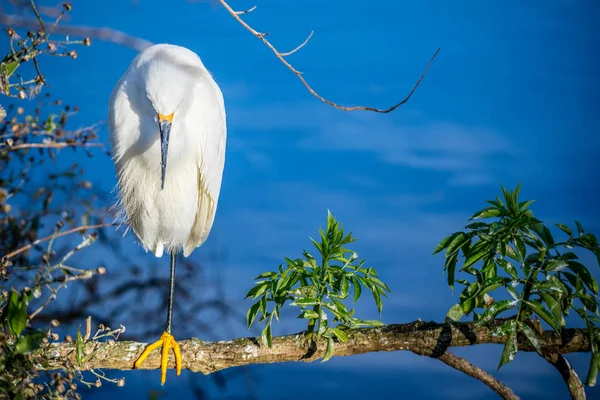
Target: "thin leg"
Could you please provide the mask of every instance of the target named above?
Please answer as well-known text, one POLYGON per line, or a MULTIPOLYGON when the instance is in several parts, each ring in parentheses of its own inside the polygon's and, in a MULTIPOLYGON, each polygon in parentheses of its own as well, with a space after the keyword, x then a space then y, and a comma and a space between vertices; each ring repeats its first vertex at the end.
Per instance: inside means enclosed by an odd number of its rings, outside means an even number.
POLYGON ((168 299, 168 305, 166 327, 164 332, 159 340, 148 346, 135 362, 135 368, 139 368, 144 360, 148 357, 151 352, 161 346, 162 346, 161 358, 161 385, 165 383, 168 364, 168 353, 170 349, 173 349, 175 355, 176 367, 176 372, 178 376, 182 368, 182 359, 179 346, 172 335, 172 322, 173 298, 175 279, 176 253, 171 253, 170 268, 170 283, 168 299))
POLYGON ((170 283, 168 299, 168 305, 166 326, 165 331, 170 334, 172 334, 172 322, 173 302, 173 298, 175 282, 176 253, 172 251, 170 261, 170 283))

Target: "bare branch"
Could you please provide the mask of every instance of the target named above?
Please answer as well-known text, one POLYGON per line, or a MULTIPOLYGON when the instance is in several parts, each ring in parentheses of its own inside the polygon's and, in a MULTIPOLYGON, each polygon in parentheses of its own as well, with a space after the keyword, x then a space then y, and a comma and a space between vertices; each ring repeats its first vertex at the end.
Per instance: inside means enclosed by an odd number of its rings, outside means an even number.
POLYGON ((471 363, 465 359, 457 356, 449 352, 446 352, 437 358, 438 359, 447 365, 464 373, 482 382, 489 387, 501 397, 507 400, 519 400, 520 398, 508 387, 492 375, 471 363))
POLYGON ((12 151, 26 149, 34 148, 43 149, 60 149, 72 147, 104 147, 104 144, 100 143, 83 143, 75 142, 71 143, 63 142, 51 142, 49 143, 28 143, 20 144, 12 146, 8 143, 0 143, 0 150, 5 150, 12 151))
POLYGON ((4 262, 23 252, 28 250, 34 246, 44 242, 50 240, 77 232, 93 229, 97 229, 117 225, 113 223, 103 223, 101 224, 80 226, 63 232, 56 233, 52 235, 39 239, 8 254, 2 257, 2 261, 4 262))
MULTIPOLYGON (((465 346, 488 343, 502 344, 503 338, 492 335, 495 327, 505 322, 500 320, 485 326, 477 326, 473 323, 441 323, 417 321, 405 324, 388 325, 380 328, 352 329, 347 331, 349 341, 335 344, 334 356, 346 356, 373 352, 406 350, 429 356, 443 352, 450 347, 465 346)), ((241 338, 229 341, 207 342, 196 339, 182 340, 180 345, 183 356, 183 367, 195 372, 207 374, 235 366, 293 361, 313 361, 324 356, 326 344, 320 341, 311 347, 303 332, 292 335, 273 338, 271 348, 262 347, 256 338, 241 338)), ((146 343, 124 341, 115 343, 93 342, 87 343, 84 352, 88 355, 94 354, 88 361, 80 365, 81 369, 101 368, 127 370, 132 369, 135 361, 145 348, 146 343)), ((586 329, 565 329, 562 338, 553 331, 546 331, 541 336, 541 346, 549 351, 560 353, 581 352, 590 350, 586 329)), ((76 366, 74 343, 53 343, 36 352, 46 358, 46 363, 38 365, 38 369, 58 369, 70 363, 76 366)), ((151 354, 141 368, 146 369, 156 369, 160 367, 160 351, 151 354)), ((519 351, 536 351, 528 342, 524 341, 519 344, 519 351)), ((170 359, 169 367, 174 369, 174 359, 170 359)))
POLYGON ((257 6, 253 6, 253 7, 247 10, 234 12, 237 14, 235 15, 242 15, 247 14, 253 11, 257 8, 257 6))
POLYGON ((34 14, 40 27, 45 31, 45 27, 41 17, 36 7, 34 0, 30 0, 30 3, 34 14))
MULTIPOLYGON (((407 102, 415 92, 427 73, 432 63, 441 49, 437 49, 429 61, 421 76, 407 96, 399 102, 388 108, 382 109, 365 106, 343 106, 326 99, 317 93, 308 83, 303 77, 301 72, 291 65, 285 58, 285 56, 292 54, 300 48, 304 46, 308 40, 312 37, 312 33, 306 41, 295 49, 287 53, 280 53, 266 38, 267 34, 257 32, 239 16, 247 12, 237 12, 232 9, 227 2, 223 0, 218 0, 228 12, 245 28, 264 43, 286 67, 292 71, 312 95, 323 102, 343 111, 370 111, 380 113, 389 113, 407 102)), ((250 11, 255 9, 254 6, 250 11)))
MULTIPOLYGON (((86 26, 66 25, 56 25, 51 33, 55 34, 70 35, 84 37, 88 37, 121 45, 140 51, 152 45, 153 43, 144 39, 139 38, 111 28, 99 28, 86 26)), ((16 15, 11 15, 0 12, 0 25, 29 29, 38 29, 40 25, 37 20, 27 18, 16 15)))
POLYGON ((544 355, 544 358, 558 370, 567 385, 572 398, 575 400, 585 400, 586 396, 583 384, 575 371, 567 360, 562 354, 552 353, 544 355))
POLYGON ((305 46, 312 37, 314 33, 314 31, 311 31, 311 32, 304 42, 291 51, 286 53, 281 53, 282 56, 285 57, 290 55, 294 53, 300 49, 305 46))

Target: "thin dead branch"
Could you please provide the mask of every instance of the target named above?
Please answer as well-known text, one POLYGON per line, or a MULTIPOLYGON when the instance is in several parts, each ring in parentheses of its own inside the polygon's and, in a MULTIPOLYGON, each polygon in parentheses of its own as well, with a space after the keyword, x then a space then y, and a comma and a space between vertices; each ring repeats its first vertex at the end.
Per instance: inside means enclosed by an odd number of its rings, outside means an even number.
MULTIPOLYGON (((54 27, 52 33, 70 36, 88 37, 99 40, 110 42, 140 51, 154 44, 147 40, 136 37, 114 29, 105 27, 101 28, 86 26, 58 24, 54 27)), ((1 25, 27 29, 38 29, 40 25, 37 20, 16 15, 5 14, 0 12, 0 23, 1 25)))
POLYGON ((380 113, 388 113, 393 111, 407 102, 412 96, 424 78, 433 62, 440 50, 440 48, 437 49, 429 61, 421 76, 407 96, 397 103, 390 107, 382 109, 368 106, 343 106, 338 104, 323 97, 314 90, 304 78, 300 72, 284 58, 294 53, 305 45, 312 36, 312 32, 306 40, 294 50, 286 53, 279 52, 266 38, 268 34, 258 32, 245 22, 240 16, 252 11, 256 8, 256 6, 248 10, 239 12, 232 9, 227 2, 223 0, 218 0, 228 12, 232 16, 245 28, 264 43, 287 68, 292 71, 312 95, 321 101, 343 111, 370 111, 380 113))
POLYGON ((27 143, 15 145, 11 145, 8 143, 0 143, 0 150, 16 151, 17 150, 36 148, 39 149, 59 149, 77 147, 104 147, 104 143, 83 143, 75 142, 71 143, 63 142, 52 142, 50 143, 27 143))
POLYGON ((31 243, 3 256, 1 260, 5 261, 9 260, 15 256, 30 249, 31 248, 41 243, 60 237, 74 233, 94 229, 98 229, 117 225, 113 223, 103 223, 101 224, 80 226, 63 232, 56 233, 52 235, 39 239, 38 239, 31 243))

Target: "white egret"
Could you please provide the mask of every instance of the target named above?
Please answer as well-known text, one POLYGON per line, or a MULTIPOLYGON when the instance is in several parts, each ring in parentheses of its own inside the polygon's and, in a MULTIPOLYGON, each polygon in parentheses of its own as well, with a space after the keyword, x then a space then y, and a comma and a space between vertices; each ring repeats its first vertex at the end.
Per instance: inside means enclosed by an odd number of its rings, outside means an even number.
POLYGON ((196 53, 180 46, 161 44, 146 48, 135 58, 112 92, 109 107, 109 127, 115 167, 117 171, 121 217, 132 228, 146 251, 150 250, 159 258, 165 250, 170 253, 170 284, 166 328, 160 339, 146 348, 134 365, 138 368, 150 353, 162 345, 161 366, 161 384, 165 383, 169 349, 175 352, 177 376, 181 370, 181 356, 179 347, 172 334, 172 312, 176 256, 181 249, 186 257, 205 242, 213 224, 218 201, 224 166, 226 139, 226 118, 222 93, 196 53))

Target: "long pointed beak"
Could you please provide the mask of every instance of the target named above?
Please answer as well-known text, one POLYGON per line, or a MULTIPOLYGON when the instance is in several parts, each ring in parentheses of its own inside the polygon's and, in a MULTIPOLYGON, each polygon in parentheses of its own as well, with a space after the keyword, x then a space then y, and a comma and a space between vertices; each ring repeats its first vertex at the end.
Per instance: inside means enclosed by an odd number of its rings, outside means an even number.
POLYGON ((163 190, 165 181, 166 173, 167 160, 169 140, 172 123, 167 119, 159 119, 159 125, 161 146, 161 190, 163 190))

